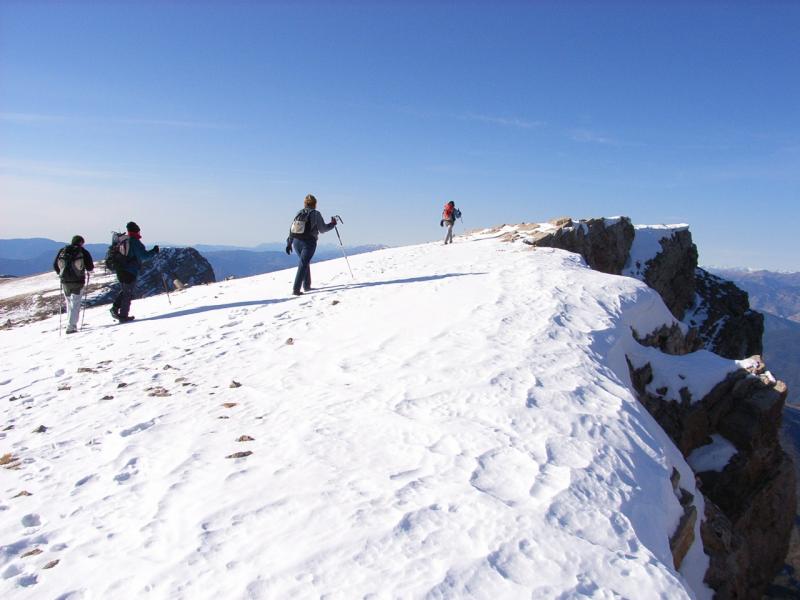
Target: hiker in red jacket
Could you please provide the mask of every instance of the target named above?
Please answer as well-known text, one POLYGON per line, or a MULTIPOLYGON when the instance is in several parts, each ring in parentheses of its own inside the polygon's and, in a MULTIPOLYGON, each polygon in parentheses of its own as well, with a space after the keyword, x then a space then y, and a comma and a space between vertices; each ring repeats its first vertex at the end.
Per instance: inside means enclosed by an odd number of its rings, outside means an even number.
POLYGON ((442 218, 440 222, 440 226, 447 226, 447 232, 444 240, 444 244, 452 243, 453 239, 453 227, 455 223, 455 220, 461 216, 461 211, 456 208, 453 201, 449 201, 444 207, 442 214, 442 218))

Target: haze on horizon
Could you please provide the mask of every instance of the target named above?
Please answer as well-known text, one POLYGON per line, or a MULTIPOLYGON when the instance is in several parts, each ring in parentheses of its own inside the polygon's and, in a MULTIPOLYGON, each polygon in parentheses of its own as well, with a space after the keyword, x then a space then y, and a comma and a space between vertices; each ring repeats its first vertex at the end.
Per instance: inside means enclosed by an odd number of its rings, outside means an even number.
POLYGON ((404 245, 438 238, 441 206, 451 199, 463 210, 465 228, 569 217, 627 216, 636 224, 689 223, 704 265, 800 271, 800 238, 792 232, 800 213, 800 89, 796 63, 800 53, 800 3, 507 3, 298 3, 10 2, 0 5, 0 238, 43 237, 64 240, 79 232, 91 242, 105 242, 109 231, 136 219, 148 242, 248 245, 284 240, 289 222, 307 192, 316 194, 323 216, 342 215, 345 244, 404 245))

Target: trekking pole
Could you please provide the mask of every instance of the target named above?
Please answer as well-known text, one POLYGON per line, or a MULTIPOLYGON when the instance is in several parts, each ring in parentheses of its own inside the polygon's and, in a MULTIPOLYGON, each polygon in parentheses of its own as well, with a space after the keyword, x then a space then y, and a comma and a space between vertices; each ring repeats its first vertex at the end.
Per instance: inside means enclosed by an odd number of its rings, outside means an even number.
MULTIPOLYGON (((336 231, 340 244, 341 249, 349 270, 354 281, 355 281, 355 277, 349 264, 349 261, 344 249, 343 243, 340 235, 338 231, 338 227, 335 225, 334 227, 336 231)), ((334 215, 333 218, 336 222, 343 222, 342 218, 338 215, 334 215)))
POLYGON ((64 296, 63 289, 63 283, 60 283, 60 292, 58 305, 59 315, 59 323, 58 327, 59 337, 61 337, 62 319, 62 306, 61 301, 64 296))
POLYGON ((83 307, 82 314, 81 325, 81 329, 83 329, 85 322, 86 301, 86 297, 84 292, 88 287, 90 279, 90 274, 87 270, 86 275, 86 283, 81 293, 83 307))
POLYGON ((166 292, 168 299, 169 304, 171 305, 171 301, 168 287, 165 276, 163 272, 161 272, 162 283, 166 292))

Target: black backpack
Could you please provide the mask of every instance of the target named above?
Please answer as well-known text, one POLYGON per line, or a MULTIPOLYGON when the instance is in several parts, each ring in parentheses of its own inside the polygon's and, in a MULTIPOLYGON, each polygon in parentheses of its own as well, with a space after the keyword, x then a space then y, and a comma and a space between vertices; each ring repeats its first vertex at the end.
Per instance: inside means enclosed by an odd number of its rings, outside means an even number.
POLYGON ((129 237, 126 233, 112 232, 112 240, 107 250, 105 261, 106 270, 115 271, 123 269, 127 265, 128 259, 129 237))
POLYGON ((85 267, 83 251, 79 246, 69 245, 63 248, 59 253, 57 260, 57 264, 59 269, 59 275, 62 282, 85 282, 85 267))
POLYGON ((312 209, 305 208, 298 212, 291 224, 290 229, 290 235, 304 235, 307 229, 309 214, 310 216, 312 209))

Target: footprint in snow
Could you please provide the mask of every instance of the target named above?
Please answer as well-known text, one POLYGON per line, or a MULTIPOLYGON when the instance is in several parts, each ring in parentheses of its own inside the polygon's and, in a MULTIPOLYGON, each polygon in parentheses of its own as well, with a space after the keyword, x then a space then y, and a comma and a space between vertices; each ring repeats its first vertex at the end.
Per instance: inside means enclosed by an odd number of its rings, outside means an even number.
POLYGON ((145 422, 139 423, 130 428, 124 430, 119 433, 123 437, 127 437, 136 433, 147 430, 155 424, 155 419, 151 419, 145 422))
POLYGON ((38 514, 31 513, 23 517, 21 522, 24 527, 36 527, 41 525, 41 519, 38 514))

